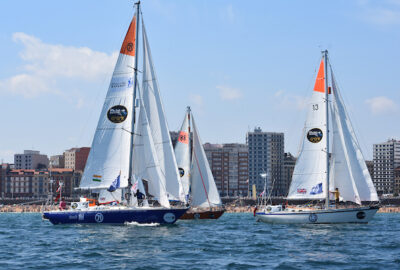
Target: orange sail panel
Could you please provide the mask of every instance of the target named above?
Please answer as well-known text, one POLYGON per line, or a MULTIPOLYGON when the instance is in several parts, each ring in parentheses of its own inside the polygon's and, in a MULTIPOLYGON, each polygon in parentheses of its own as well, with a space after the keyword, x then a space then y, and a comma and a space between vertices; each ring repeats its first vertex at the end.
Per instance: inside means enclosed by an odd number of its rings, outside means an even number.
POLYGON ((122 54, 133 56, 135 56, 135 49, 136 45, 135 41, 136 35, 136 16, 134 16, 128 30, 122 45, 120 52, 122 54))
POLYGON ((314 91, 316 91, 324 93, 325 91, 325 85, 324 68, 324 62, 322 58, 320 65, 316 80, 314 88, 314 91))

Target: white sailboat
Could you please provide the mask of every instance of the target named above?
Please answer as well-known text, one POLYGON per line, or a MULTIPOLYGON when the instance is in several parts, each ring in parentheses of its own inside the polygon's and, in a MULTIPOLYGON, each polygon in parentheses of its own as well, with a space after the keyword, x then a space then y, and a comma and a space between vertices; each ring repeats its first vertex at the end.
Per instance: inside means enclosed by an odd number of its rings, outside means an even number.
POLYGON ((328 52, 324 50, 313 92, 308 109, 308 114, 304 129, 300 152, 295 166, 287 200, 309 200, 314 201, 325 200, 325 207, 315 208, 284 208, 281 206, 265 205, 255 212, 257 220, 269 223, 366 223, 371 220, 379 208, 376 204, 379 200, 367 168, 353 128, 343 102, 328 60, 328 52), (345 208, 338 204, 332 207, 329 201, 334 194, 337 201, 350 202, 358 205, 357 207, 345 208), (370 202, 370 206, 362 206, 362 202, 370 202))
POLYGON ((180 218, 182 219, 218 219, 225 211, 221 208, 222 203, 204 150, 202 144, 190 107, 188 107, 185 116, 177 141, 174 148, 181 179, 182 187, 186 200, 192 208, 180 218))
POLYGON ((143 21, 140 21, 140 1, 136 4, 136 12, 123 42, 95 133, 92 145, 79 188, 99 193, 99 206, 90 206, 85 199, 72 204, 72 209, 64 211, 54 211, 44 212, 43 216, 54 224, 67 223, 123 223, 127 222, 150 223, 173 223, 186 211, 188 207, 170 207, 169 196, 179 199, 180 184, 171 141, 166 138, 165 134, 169 134, 159 94, 149 47, 143 21), (139 37, 139 23, 142 22, 143 48, 143 87, 139 90, 138 77, 139 37), (139 203, 134 194, 138 189, 145 197, 145 203, 139 203), (154 201, 153 207, 147 203, 150 198, 154 201), (143 181, 147 182, 147 190, 143 189, 143 181))

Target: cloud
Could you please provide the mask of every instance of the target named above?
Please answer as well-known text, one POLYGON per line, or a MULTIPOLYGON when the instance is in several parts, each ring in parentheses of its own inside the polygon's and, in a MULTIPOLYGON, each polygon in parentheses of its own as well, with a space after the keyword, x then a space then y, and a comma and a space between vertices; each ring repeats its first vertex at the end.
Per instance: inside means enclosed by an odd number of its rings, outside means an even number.
POLYGON ((50 44, 46 44, 36 37, 23 33, 13 33, 13 41, 23 45, 23 50, 18 54, 25 63, 20 68, 23 72, 6 79, 0 80, 0 92, 19 94, 27 98, 31 98, 44 93, 51 93, 55 94, 60 93, 61 87, 57 83, 57 79, 76 79, 86 81, 95 81, 111 73, 117 57, 118 53, 107 54, 102 52, 95 51, 86 47, 78 47, 50 44))
POLYGON ((219 86, 215 87, 219 90, 220 98, 223 100, 233 100, 238 99, 242 97, 242 94, 240 90, 227 86, 219 86))
POLYGON ((395 103, 395 102, 388 98, 383 96, 379 96, 381 97, 376 97, 369 99, 368 98, 365 102, 369 107, 369 108, 374 115, 380 114, 389 113, 397 111, 398 107, 395 103))
POLYGON ((400 0, 372 1, 364 0, 362 1, 358 1, 358 5, 362 8, 361 17, 363 20, 376 25, 395 25, 400 24, 400 0))
POLYGON ((285 108, 293 108, 293 107, 298 110, 303 110, 309 102, 309 98, 307 97, 299 96, 288 93, 285 93, 287 92, 283 90, 279 90, 275 92, 274 96, 277 100, 280 107, 285 108))
POLYGON ((189 96, 189 98, 190 102, 191 102, 195 105, 199 107, 202 107, 203 105, 203 97, 201 95, 195 94, 193 94, 189 96))

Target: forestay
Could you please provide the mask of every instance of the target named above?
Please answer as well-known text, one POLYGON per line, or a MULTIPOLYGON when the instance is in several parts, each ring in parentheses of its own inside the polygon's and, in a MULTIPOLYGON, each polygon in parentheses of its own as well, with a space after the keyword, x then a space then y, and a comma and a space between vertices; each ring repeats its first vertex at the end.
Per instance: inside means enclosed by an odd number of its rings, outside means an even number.
POLYGON ((101 189, 108 188, 118 175, 121 174, 120 181, 120 188, 127 187, 128 183, 129 159, 131 131, 131 125, 133 114, 133 79, 135 60, 136 15, 134 16, 124 40, 120 52, 100 116, 80 186, 83 189, 101 189))
POLYGON ((191 185, 191 200, 192 198, 191 206, 206 207, 218 206, 222 204, 210 167, 209 166, 207 158, 203 148, 202 143, 193 117, 192 115, 193 141, 193 147, 191 185))
POLYGON ((184 201, 184 193, 180 184, 179 174, 177 165, 164 111, 159 91, 158 83, 156 77, 146 33, 143 22, 143 29, 144 52, 143 75, 143 84, 141 96, 142 96, 144 105, 146 109, 148 122, 149 121, 151 133, 154 143, 155 150, 159 163, 160 170, 167 182, 166 185, 170 199, 184 201))

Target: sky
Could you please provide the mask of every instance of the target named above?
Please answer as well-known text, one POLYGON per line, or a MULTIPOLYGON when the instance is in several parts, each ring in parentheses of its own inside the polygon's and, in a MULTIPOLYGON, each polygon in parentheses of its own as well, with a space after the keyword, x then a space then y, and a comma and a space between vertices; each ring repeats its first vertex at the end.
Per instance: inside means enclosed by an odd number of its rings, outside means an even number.
MULTIPOLYGON (((191 106, 203 142, 220 143, 246 143, 246 133, 259 126, 264 131, 285 132, 285 151, 297 154, 306 115, 305 107, 311 94, 322 50, 328 49, 334 71, 366 160, 372 158, 372 145, 393 138, 400 139, 400 67, 400 0, 273 1, 261 0, 244 1, 212 0, 195 1, 179 0, 143 0, 142 11, 170 130, 179 130, 187 106, 191 106)), ((13 155, 27 149, 38 150, 47 155, 61 154, 68 148, 90 146, 120 47, 133 15, 133 1, 86 0, 52 1, 52 0, 0 1, 0 105, 1 120, 0 137, 0 161, 13 163, 13 155)))

